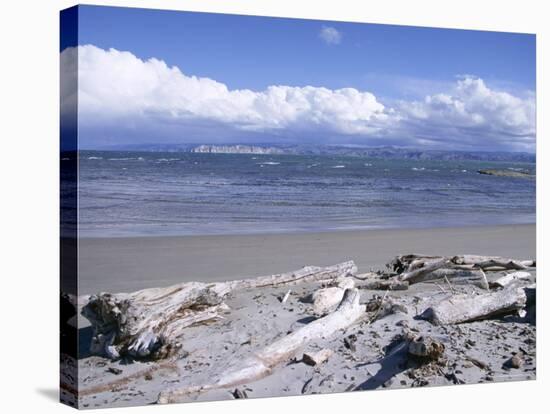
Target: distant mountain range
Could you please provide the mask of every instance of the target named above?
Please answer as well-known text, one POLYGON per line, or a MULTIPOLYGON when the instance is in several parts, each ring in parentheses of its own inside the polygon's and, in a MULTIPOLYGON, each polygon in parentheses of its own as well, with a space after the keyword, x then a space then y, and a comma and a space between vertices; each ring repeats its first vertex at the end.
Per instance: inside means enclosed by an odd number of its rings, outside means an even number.
POLYGON ((139 144, 141 145, 112 147, 112 150, 159 152, 183 152, 225 154, 247 154, 270 155, 288 154, 293 155, 319 155, 365 157, 383 159, 431 160, 464 161, 469 160, 476 161, 493 161, 534 163, 536 159, 535 154, 520 152, 507 152, 432 150, 425 150, 395 147, 391 146, 379 147, 363 147, 318 145, 247 145, 241 144, 219 145, 167 144, 139 144))

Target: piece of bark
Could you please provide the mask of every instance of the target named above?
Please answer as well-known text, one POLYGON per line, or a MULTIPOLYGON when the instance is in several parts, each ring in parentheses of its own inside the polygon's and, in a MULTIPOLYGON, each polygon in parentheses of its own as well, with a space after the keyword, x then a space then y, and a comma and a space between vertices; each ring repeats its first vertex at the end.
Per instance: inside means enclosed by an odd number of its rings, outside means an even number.
POLYGON ((516 281, 529 280, 531 276, 530 272, 520 271, 510 273, 506 275, 501 277, 490 283, 491 287, 499 288, 498 287, 503 288, 507 286, 516 281))
POLYGON ((486 319, 499 315, 516 312, 526 306, 527 298, 524 288, 509 288, 496 292, 477 295, 455 295, 441 301, 435 305, 425 310, 420 317, 427 320, 436 325, 455 324, 472 321, 486 319))
POLYGON ((448 279, 447 280, 456 284, 469 284, 477 286, 483 289, 489 289, 489 285, 485 274, 482 269, 477 269, 467 270, 450 268, 440 268, 431 272, 425 273, 411 280, 410 283, 428 282, 448 279))
POLYGON ((331 279, 355 273, 357 269, 352 260, 338 265, 323 268, 309 266, 293 272, 242 280, 214 283, 188 282, 164 288, 145 289, 137 292, 116 294, 104 293, 90 296, 88 302, 83 308, 82 313, 90 322, 94 331, 92 339, 91 352, 101 354, 113 359, 126 355, 136 358, 152 358, 165 357, 178 348, 178 338, 182 335, 184 328, 196 324, 220 319, 227 308, 222 303, 227 294, 235 290, 276 286, 293 285, 299 283, 331 279))
POLYGON ((348 289, 336 311, 322 318, 318 319, 263 348, 244 360, 237 360, 234 366, 220 375, 211 382, 202 385, 164 391, 160 393, 157 402, 162 403, 176 402, 190 394, 216 389, 233 387, 261 379, 271 374, 274 368, 281 363, 293 357, 298 351, 310 341, 329 337, 339 331, 347 328, 365 316, 365 306, 359 304, 360 295, 358 289, 348 289))
POLYGON ((323 349, 317 352, 308 352, 303 354, 302 360, 305 364, 313 366, 322 364, 328 360, 332 356, 333 352, 331 349, 323 349))

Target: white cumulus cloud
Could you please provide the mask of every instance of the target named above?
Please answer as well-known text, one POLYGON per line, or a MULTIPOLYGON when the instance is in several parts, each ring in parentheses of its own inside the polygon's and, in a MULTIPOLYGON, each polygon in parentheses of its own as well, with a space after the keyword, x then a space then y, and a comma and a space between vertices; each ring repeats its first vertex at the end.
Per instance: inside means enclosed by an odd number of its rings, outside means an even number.
POLYGON ((333 27, 327 26, 323 26, 320 31, 319 33, 319 37, 328 44, 331 45, 336 45, 341 43, 342 39, 342 33, 335 28, 333 27))
POLYGON ((239 129, 258 131, 287 129, 308 130, 321 128, 337 133, 357 133, 370 134, 379 132, 391 115, 373 94, 348 88, 334 90, 318 87, 269 86, 265 91, 239 90, 229 90, 226 85, 211 79, 185 75, 176 67, 170 67, 158 59, 141 60, 129 52, 121 52, 115 49, 105 50, 88 45, 79 47, 79 110, 83 118, 92 122, 114 118, 157 118, 184 122, 203 121, 213 121, 226 124, 239 129))
MULTIPOLYGON (((338 140, 343 143, 383 144, 470 149, 475 148, 490 149, 535 150, 535 96, 529 93, 518 96, 489 88, 483 80, 472 76, 461 77, 451 90, 427 96, 423 100, 399 101, 390 106, 371 93, 353 88, 331 89, 322 87, 273 85, 261 91, 242 89, 231 90, 224 84, 215 80, 188 75, 158 59, 142 60, 131 53, 112 49, 106 50, 90 45, 63 50, 61 58, 62 80, 74 85, 76 56, 78 56, 78 109, 80 129, 88 141, 103 142, 107 136, 112 144, 124 139, 136 141, 139 134, 147 132, 148 141, 174 142, 193 138, 193 142, 213 142, 224 137, 257 136, 282 136, 298 142, 324 142, 338 140)), ((65 105, 61 111, 66 111, 75 105, 65 105)))

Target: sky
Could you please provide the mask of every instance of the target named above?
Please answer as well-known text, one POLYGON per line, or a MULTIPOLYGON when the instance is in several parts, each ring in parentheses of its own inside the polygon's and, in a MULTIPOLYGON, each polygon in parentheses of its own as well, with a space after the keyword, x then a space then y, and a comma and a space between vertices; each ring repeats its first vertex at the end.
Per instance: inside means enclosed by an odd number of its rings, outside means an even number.
POLYGON ((92 6, 79 6, 78 48, 61 45, 62 81, 64 68, 69 79, 72 61, 78 60, 78 104, 79 138, 82 147, 107 148, 119 145, 151 143, 254 143, 363 145, 368 146, 393 145, 430 149, 494 150, 535 152, 535 35, 291 19, 92 6))

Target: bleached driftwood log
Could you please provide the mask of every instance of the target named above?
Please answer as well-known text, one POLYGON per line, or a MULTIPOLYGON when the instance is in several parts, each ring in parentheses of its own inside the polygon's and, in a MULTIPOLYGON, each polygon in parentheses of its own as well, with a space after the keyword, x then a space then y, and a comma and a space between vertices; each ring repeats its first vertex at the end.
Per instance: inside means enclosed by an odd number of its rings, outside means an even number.
POLYGON ((522 280, 529 280, 531 276, 530 272, 519 271, 517 272, 513 272, 501 277, 490 283, 491 287, 499 287, 503 288, 509 285, 515 281, 522 280))
POLYGON ((352 260, 337 265, 324 268, 309 266, 293 272, 242 280, 214 283, 188 282, 164 288, 145 289, 137 292, 116 294, 106 293, 91 296, 81 312, 90 322, 94 330, 91 349, 93 353, 104 354, 113 360, 121 356, 163 358, 177 350, 178 341, 183 329, 191 325, 221 318, 221 313, 227 309, 221 304, 228 293, 237 289, 258 288, 272 286, 292 285, 297 283, 331 279, 356 273, 357 269, 352 260))
POLYGON ((455 295, 441 301, 435 305, 425 310, 420 317, 427 320, 436 325, 454 324, 490 318, 499 315, 516 312, 524 308, 527 302, 527 297, 524 289, 520 288, 509 288, 497 292, 477 295, 455 295))
POLYGON ((385 266, 397 274, 404 274, 409 273, 424 267, 429 263, 434 263, 447 258, 449 262, 445 267, 465 270, 477 268, 488 270, 486 269, 522 270, 531 267, 536 267, 536 260, 519 260, 494 256, 469 255, 441 256, 432 256, 416 254, 409 254, 396 257, 385 266))
POLYGON ((360 295, 358 289, 347 289, 339 306, 334 312, 322 318, 318 319, 265 347, 244 360, 236 361, 234 366, 209 383, 198 386, 194 386, 160 392, 157 403, 169 403, 176 402, 190 394, 231 387, 255 381, 268 376, 277 365, 295 356, 299 349, 312 340, 326 338, 338 331, 346 328, 353 324, 366 314, 365 306, 358 303, 360 295))
POLYGON ((425 273, 414 279, 414 281, 410 281, 410 283, 414 283, 435 281, 448 279, 447 280, 456 284, 470 284, 487 290, 489 286, 485 273, 482 269, 473 269, 469 270, 465 269, 441 268, 431 272, 425 273))
POLYGON ((443 258, 431 261, 423 262, 422 266, 418 265, 413 270, 400 274, 399 279, 402 281, 407 281, 410 283, 415 283, 422 280, 426 275, 431 273, 446 266, 449 262, 449 258, 443 258))
POLYGON ((458 265, 473 265, 479 268, 486 269, 499 269, 522 270, 527 268, 528 261, 523 261, 495 256, 464 255, 462 256, 457 256, 453 257, 452 262, 458 265))

